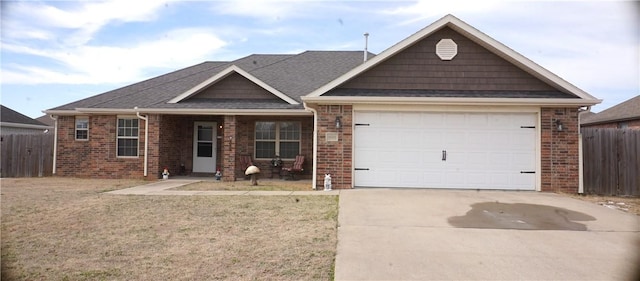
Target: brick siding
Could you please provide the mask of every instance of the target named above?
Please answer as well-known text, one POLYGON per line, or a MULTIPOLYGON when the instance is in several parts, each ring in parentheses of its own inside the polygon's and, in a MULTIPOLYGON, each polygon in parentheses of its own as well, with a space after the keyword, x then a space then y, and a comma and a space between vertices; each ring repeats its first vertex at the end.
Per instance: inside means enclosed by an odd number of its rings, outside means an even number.
MULTIPOLYGON (((164 168, 168 168, 172 176, 191 174, 193 161, 193 138, 194 122, 199 121, 215 122, 219 125, 223 125, 222 129, 218 128, 217 151, 217 165, 223 173, 223 180, 230 181, 244 177, 244 171, 240 168, 239 155, 254 155, 254 133, 256 121, 301 121, 301 154, 306 156, 302 178, 310 178, 313 155, 313 117, 284 117, 232 116, 185 116, 148 114, 149 134, 148 179, 159 179, 164 168)), ((113 115, 91 115, 89 119, 89 141, 75 141, 75 116, 59 116, 58 121, 58 138, 57 175, 66 176, 101 178, 143 178, 145 124, 143 120, 139 120, 139 156, 131 158, 116 157, 116 139, 117 117, 113 115)), ((263 177, 271 177, 270 159, 264 160, 254 159, 254 163, 261 169, 263 177)), ((291 165, 293 160, 285 160, 285 165, 291 165)))
POLYGON ((541 191, 556 192, 577 193, 579 185, 579 141, 578 108, 541 108, 541 191), (557 131, 556 119, 560 121, 563 125, 563 131, 557 131))
POLYGON ((352 157, 353 135, 352 124, 353 106, 349 105, 319 105, 317 109, 318 113, 318 143, 317 147, 318 151, 317 168, 317 178, 316 187, 321 189, 323 188, 324 174, 331 174, 332 178, 332 188, 339 189, 352 188, 352 157), (338 137, 338 141, 328 141, 326 137, 327 133, 337 133, 338 137), (338 129, 335 125, 336 117, 340 117, 342 122, 342 127, 338 129))
POLYGON ((143 178, 143 165, 144 122, 140 122, 138 157, 116 157, 116 138, 117 120, 116 116, 92 115, 89 119, 89 141, 75 141, 75 116, 58 116, 58 138, 56 175, 98 178, 143 178))

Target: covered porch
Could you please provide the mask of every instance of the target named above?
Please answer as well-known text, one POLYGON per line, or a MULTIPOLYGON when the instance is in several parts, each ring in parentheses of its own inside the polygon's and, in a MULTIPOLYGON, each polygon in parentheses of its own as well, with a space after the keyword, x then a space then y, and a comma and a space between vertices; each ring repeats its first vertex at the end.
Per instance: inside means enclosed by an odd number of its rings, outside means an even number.
POLYGON ((166 167, 172 176, 205 177, 215 178, 217 170, 222 174, 222 181, 229 182, 245 178, 243 160, 250 159, 253 164, 261 169, 260 178, 279 179, 286 175, 281 170, 292 165, 297 155, 305 155, 304 171, 296 177, 302 179, 311 179, 313 152, 313 115, 285 115, 181 115, 165 114, 149 116, 149 167, 149 177, 160 176, 166 167), (282 161, 279 166, 273 167, 272 160, 279 156, 282 161))

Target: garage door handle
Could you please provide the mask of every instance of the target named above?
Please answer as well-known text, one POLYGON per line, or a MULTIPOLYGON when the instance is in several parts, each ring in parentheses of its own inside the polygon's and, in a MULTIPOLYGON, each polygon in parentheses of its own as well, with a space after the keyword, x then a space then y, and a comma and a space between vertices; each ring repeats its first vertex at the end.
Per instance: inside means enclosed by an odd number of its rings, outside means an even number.
POLYGON ((447 155, 447 154, 446 150, 443 150, 442 153, 442 161, 446 161, 447 155))
POLYGON ((354 170, 359 171, 367 171, 370 169, 368 168, 354 168, 354 170))

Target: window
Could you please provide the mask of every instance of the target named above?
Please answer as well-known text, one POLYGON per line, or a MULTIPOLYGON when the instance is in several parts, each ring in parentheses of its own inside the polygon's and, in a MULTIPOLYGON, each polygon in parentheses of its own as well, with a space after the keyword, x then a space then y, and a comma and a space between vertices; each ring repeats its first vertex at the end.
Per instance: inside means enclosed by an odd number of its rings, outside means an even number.
POLYGON ((88 140, 88 126, 89 120, 88 122, 88 117, 76 117, 75 122, 75 139, 78 140, 88 140))
POLYGON ((117 157, 138 157, 138 134, 139 126, 138 128, 139 120, 135 117, 131 118, 118 118, 117 123, 117 157))
POLYGON ((277 155, 284 159, 294 159, 296 155, 300 154, 300 135, 301 127, 300 122, 256 122, 255 137, 255 158, 272 159, 277 155))

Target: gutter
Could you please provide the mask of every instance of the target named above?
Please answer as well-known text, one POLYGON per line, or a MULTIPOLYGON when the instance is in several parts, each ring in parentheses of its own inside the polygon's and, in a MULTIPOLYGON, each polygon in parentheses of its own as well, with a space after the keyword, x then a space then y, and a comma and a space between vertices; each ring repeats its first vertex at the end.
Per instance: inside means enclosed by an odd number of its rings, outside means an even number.
POLYGON ((318 128, 317 130, 318 122, 318 114, 317 110, 313 108, 308 106, 306 102, 303 102, 304 108, 307 110, 311 111, 313 114, 314 119, 313 124, 313 147, 312 170, 312 190, 316 190, 317 180, 317 162, 318 154, 317 156, 318 146, 318 128))
POLYGON ((138 110, 138 107, 134 107, 134 110, 136 110, 136 116, 140 119, 144 120, 145 122, 145 139, 144 156, 143 173, 144 177, 147 177, 148 173, 148 145, 149 141, 148 137, 149 133, 148 126, 148 115, 143 117, 138 110))
POLYGON ((54 115, 49 115, 49 116, 53 121, 54 119, 54 135, 53 154, 53 161, 52 174, 55 175, 56 173, 57 153, 57 149, 58 129, 58 117, 54 115))

